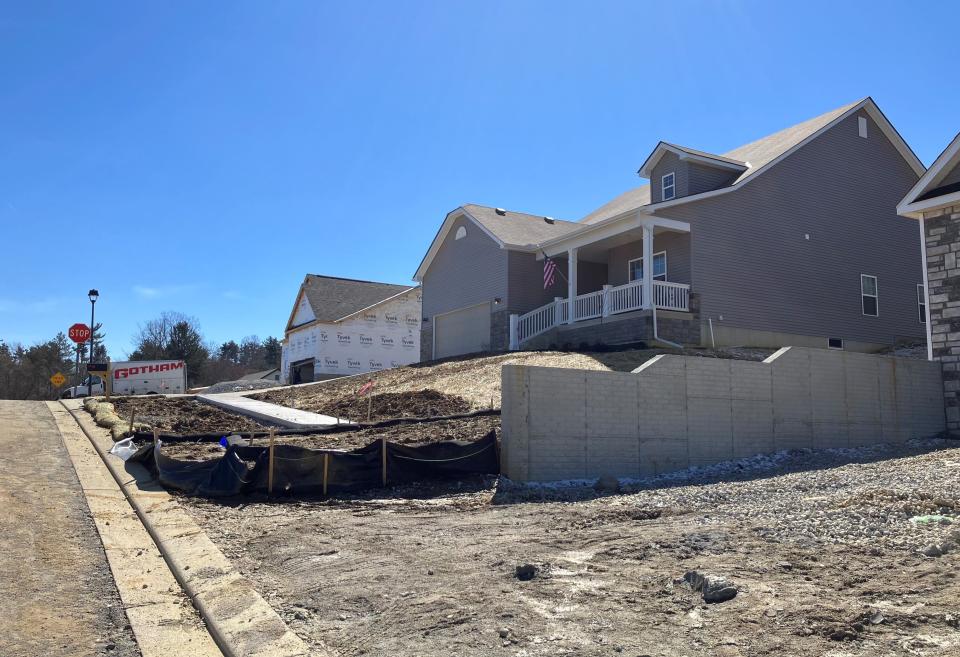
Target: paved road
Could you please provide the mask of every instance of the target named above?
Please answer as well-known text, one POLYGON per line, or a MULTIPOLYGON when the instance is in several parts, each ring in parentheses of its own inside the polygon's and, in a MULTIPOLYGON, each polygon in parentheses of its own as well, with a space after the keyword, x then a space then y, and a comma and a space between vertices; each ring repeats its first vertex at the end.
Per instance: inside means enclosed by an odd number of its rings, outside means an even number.
POLYGON ((11 657, 112 655, 122 657, 140 656, 117 591, 96 529, 51 413, 42 402, 0 401, 0 656, 11 657))

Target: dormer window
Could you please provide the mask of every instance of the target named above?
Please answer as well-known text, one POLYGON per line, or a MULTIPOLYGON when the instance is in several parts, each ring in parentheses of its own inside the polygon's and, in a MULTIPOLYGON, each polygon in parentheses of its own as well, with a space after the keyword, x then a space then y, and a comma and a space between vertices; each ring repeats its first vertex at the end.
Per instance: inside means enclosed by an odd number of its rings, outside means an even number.
POLYGON ((662 200, 665 201, 670 200, 675 198, 675 174, 672 172, 663 176, 661 182, 662 200))

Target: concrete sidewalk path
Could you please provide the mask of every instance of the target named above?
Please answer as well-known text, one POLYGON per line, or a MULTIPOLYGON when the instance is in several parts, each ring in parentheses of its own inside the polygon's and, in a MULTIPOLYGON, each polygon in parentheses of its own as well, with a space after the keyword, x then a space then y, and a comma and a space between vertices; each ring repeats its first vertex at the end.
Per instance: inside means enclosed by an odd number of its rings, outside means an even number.
POLYGON ((266 423, 297 429, 320 428, 341 423, 347 423, 334 417, 286 407, 249 398, 242 393, 231 392, 207 395, 198 395, 197 399, 224 409, 248 416, 266 423))
POLYGON ((0 475, 0 634, 0 655, 7 657, 34 657, 41 655, 88 657, 92 655, 135 657, 141 656, 110 570, 95 524, 51 413, 43 402, 0 401, 0 453, 4 454, 0 475))

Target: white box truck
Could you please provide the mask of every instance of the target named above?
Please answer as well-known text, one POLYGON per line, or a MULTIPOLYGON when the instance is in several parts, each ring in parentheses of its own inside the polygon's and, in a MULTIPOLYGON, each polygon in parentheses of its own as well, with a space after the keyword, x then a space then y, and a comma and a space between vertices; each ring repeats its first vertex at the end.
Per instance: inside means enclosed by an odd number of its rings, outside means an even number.
MULTIPOLYGON (((186 365, 183 360, 158 360, 154 361, 110 362, 110 367, 111 395, 176 394, 183 394, 187 390, 186 365)), ((89 376, 80 386, 72 386, 63 391, 60 397, 67 398, 87 397, 89 376)), ((105 395, 104 385, 100 376, 92 376, 92 395, 96 396, 105 395)))

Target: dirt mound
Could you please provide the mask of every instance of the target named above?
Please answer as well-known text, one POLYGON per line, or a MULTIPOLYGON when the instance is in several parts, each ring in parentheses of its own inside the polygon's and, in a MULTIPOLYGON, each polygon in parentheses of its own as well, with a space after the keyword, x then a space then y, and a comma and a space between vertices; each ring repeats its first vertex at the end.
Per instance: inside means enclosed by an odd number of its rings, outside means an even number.
MULTIPOLYGON (((481 416, 468 418, 396 425, 389 427, 374 427, 352 431, 298 436, 280 436, 275 440, 277 445, 291 445, 315 449, 338 449, 347 451, 360 448, 382 438, 396 444, 419 444, 452 440, 469 441, 479 440, 492 430, 500 430, 500 416, 481 416)), ((220 458, 225 451, 217 442, 171 442, 164 445, 165 454, 180 459, 202 460, 220 458)), ((267 438, 260 437, 255 439, 255 444, 262 445, 267 444, 267 438)))
POLYGON ((216 407, 188 398, 152 396, 118 397, 111 400, 118 415, 123 419, 129 419, 131 412, 135 409, 137 422, 154 426, 162 432, 170 432, 180 434, 194 434, 220 432, 228 432, 263 431, 266 426, 250 418, 225 411, 216 407))
POLYGON ((320 413, 359 422, 367 420, 369 404, 371 422, 404 417, 431 417, 453 415, 467 413, 472 410, 470 403, 462 397, 444 394, 435 390, 425 389, 420 391, 408 392, 374 394, 370 399, 353 395, 330 401, 317 409, 320 413))

